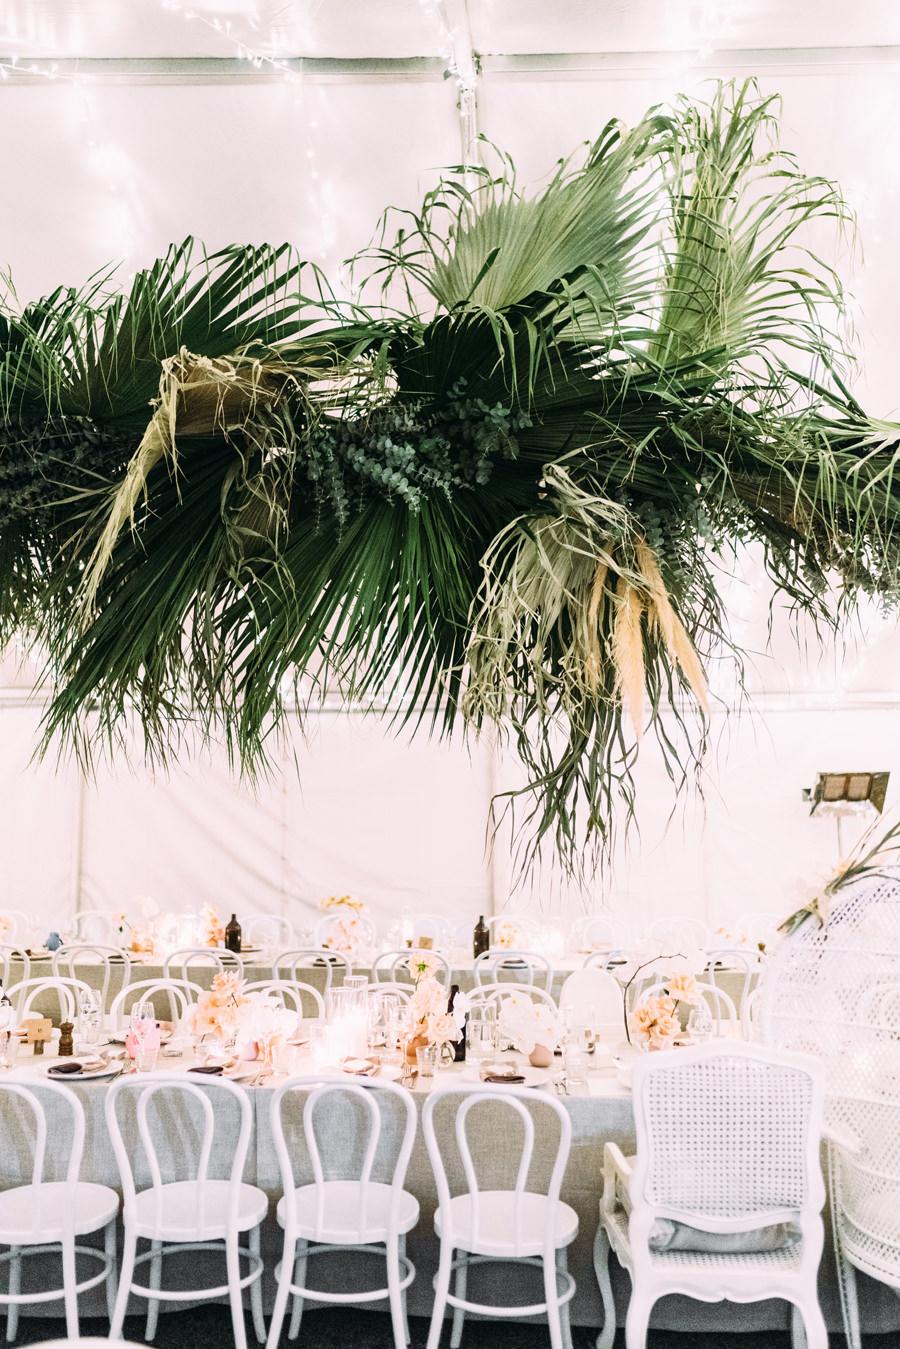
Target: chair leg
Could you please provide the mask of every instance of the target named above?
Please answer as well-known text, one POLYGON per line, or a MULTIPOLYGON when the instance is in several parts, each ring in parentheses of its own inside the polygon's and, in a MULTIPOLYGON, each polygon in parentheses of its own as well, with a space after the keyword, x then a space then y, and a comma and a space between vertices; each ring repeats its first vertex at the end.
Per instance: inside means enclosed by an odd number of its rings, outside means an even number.
POLYGON ((792 1309, 792 1322, 793 1342, 795 1349, 828 1349, 828 1334, 822 1313, 817 1300, 814 1298, 807 1302, 795 1304, 792 1309))
POLYGON ((226 1264, 235 1349, 247 1349, 242 1292, 240 1286, 240 1261, 238 1249, 239 1238, 236 1231, 227 1236, 225 1242, 226 1264))
POLYGON ((557 1271, 554 1255, 553 1259, 543 1258, 543 1275, 548 1324, 551 1349, 564 1349, 564 1344, 558 1294, 558 1284, 557 1271))
MULTIPOLYGON (((253 1324, 258 1344, 266 1344, 266 1330, 263 1310, 262 1289, 262 1276, 250 1284, 250 1295, 253 1324)), ((251 1254, 256 1257, 260 1255, 261 1245, 261 1227, 257 1226, 249 1232, 248 1244, 251 1254)))
POLYGON ((62 1241, 62 1257, 63 1285, 67 1336, 71 1339, 77 1340, 79 1336, 79 1329, 78 1306, 76 1288, 77 1283, 74 1235, 62 1241))
POLYGON ((836 1258, 841 1305, 845 1335, 849 1349, 861 1349, 862 1344, 856 1273, 855 1267, 844 1256, 838 1240, 836 1244, 836 1258))
POLYGON ((115 1218, 106 1227, 104 1235, 104 1250, 110 1261, 110 1266, 106 1281, 106 1292, 107 1314, 111 1323, 114 1314, 117 1291, 117 1226, 115 1218))
POLYGON ((605 1231, 602 1224, 598 1227, 594 1244, 594 1267, 603 1306, 603 1325, 596 1342, 596 1349, 613 1349, 616 1327, 616 1316, 609 1267, 611 1248, 605 1231))
MULTIPOLYGON (((454 1286, 454 1296, 465 1300, 467 1294, 468 1252, 460 1252, 459 1258, 460 1262, 455 1273, 454 1286)), ((450 1345, 450 1349, 459 1349, 463 1331, 465 1316, 465 1310, 461 1308, 454 1308, 453 1313, 450 1345)))
POLYGON ((626 1316, 625 1333, 625 1349, 646 1349, 649 1321, 653 1303, 651 1299, 639 1294, 638 1285, 633 1283, 631 1298, 626 1316))
MULTIPOLYGON (((21 1290, 21 1259, 19 1247, 11 1247, 10 1255, 9 1293, 18 1295, 21 1290)), ((7 1342, 12 1343, 15 1339, 17 1334, 20 1311, 20 1304, 16 1303, 8 1303, 6 1336, 7 1342)))
MULTIPOLYGON (((408 1318, 407 1301, 407 1295, 408 1289, 402 1290, 402 1299, 405 1335, 405 1341, 406 1345, 411 1345, 411 1337, 408 1318)), ((405 1259, 406 1255, 406 1234, 400 1235, 398 1246, 400 1257, 405 1259)))
POLYGON ((267 1341, 267 1349, 276 1349, 280 1338, 288 1300, 294 1267, 295 1244, 286 1237, 282 1257, 281 1269, 267 1341))
MULTIPOLYGON (((560 1312, 564 1349, 573 1349, 570 1312, 571 1299, 560 1305, 560 1312)), ((562 1247, 557 1250, 556 1259, 557 1270, 563 1274, 567 1274, 568 1270, 567 1259, 567 1247, 562 1247)))
POLYGON ((122 1330, 135 1267, 137 1239, 126 1227, 124 1236, 122 1265, 119 1275, 116 1301, 110 1327, 110 1339, 121 1339, 122 1330))
MULTIPOLYGON (((308 1262, 307 1260, 308 1244, 307 1240, 298 1240, 294 1261, 294 1283, 302 1287, 306 1284, 308 1262)), ((288 1334, 289 1340, 295 1340, 299 1334, 304 1307, 304 1299, 302 1295, 294 1294, 291 1317, 288 1334)))
POLYGON ((387 1278, 394 1344, 395 1349, 406 1349, 407 1324, 404 1312, 404 1306, 400 1286, 401 1281, 398 1243, 389 1241, 386 1245, 387 1278))
MULTIPOLYGON (((149 1286, 152 1290, 159 1291, 161 1284, 163 1242, 155 1239, 151 1244, 152 1257, 150 1261, 149 1286)), ((147 1302, 147 1311, 145 1331, 145 1340, 150 1344, 155 1337, 157 1330, 160 1304, 159 1299, 149 1298, 147 1302)))
POLYGON ((447 1302, 450 1280, 453 1255, 453 1248, 447 1241, 441 1240, 439 1265, 435 1283, 435 1292, 432 1315, 427 1342, 426 1349, 438 1349, 447 1302))

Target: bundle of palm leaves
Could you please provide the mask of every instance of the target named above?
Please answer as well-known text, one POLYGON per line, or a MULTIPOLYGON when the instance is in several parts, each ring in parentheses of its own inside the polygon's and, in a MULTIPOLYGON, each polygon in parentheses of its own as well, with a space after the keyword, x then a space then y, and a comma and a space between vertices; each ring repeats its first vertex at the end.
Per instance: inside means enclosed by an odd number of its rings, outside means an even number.
POLYGON ((744 542, 761 543, 769 575, 790 604, 835 624, 864 592, 894 603, 900 589, 896 428, 870 421, 848 391, 840 282, 804 244, 811 225, 848 226, 848 213, 834 185, 804 174, 777 146, 776 108, 750 85, 721 87, 709 105, 654 109, 632 130, 612 123, 533 196, 520 191, 512 162, 448 171, 414 215, 385 215, 376 243, 354 260, 355 302, 337 301, 322 276, 284 249, 235 248, 198 258, 189 240, 116 294, 108 276, 0 317, 0 641, 27 631, 48 651, 53 693, 45 730, 90 751, 116 742, 136 711, 151 755, 175 753, 185 724, 223 739, 248 771, 262 763, 287 690, 333 690, 449 732, 457 723, 510 736, 528 771, 516 824, 526 863, 546 842, 574 871, 609 846, 617 818, 633 806, 632 770, 642 730, 653 728, 677 785, 702 756, 707 726, 706 664, 731 651, 719 580, 744 542))

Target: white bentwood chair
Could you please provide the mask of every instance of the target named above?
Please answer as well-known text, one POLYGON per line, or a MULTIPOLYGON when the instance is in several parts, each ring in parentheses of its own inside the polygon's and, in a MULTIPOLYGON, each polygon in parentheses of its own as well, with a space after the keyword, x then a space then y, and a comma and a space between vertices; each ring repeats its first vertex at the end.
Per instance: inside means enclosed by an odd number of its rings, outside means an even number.
POLYGON ((352 973, 352 965, 348 957, 342 953, 322 947, 312 946, 283 950, 273 959, 273 975, 278 978, 287 978, 294 981, 298 980, 298 970, 322 969, 324 973, 324 986, 323 991, 326 996, 331 989, 335 973, 340 969, 342 980, 352 973))
POLYGON ((118 1293, 111 1321, 110 1337, 120 1336, 130 1293, 148 1300, 145 1339, 150 1342, 155 1338, 160 1301, 193 1302, 229 1296, 235 1349, 247 1349, 242 1291, 249 1286, 254 1327, 259 1344, 266 1341, 261 1289, 260 1226, 266 1215, 269 1200, 263 1190, 242 1181, 253 1126, 248 1093, 226 1079, 181 1073, 119 1079, 110 1087, 105 1104, 107 1126, 121 1177, 123 1194, 124 1246, 118 1293), (149 1103, 163 1094, 178 1100, 182 1126, 191 1109, 199 1113, 196 1164, 181 1152, 187 1174, 180 1180, 164 1181, 148 1113, 149 1103), (190 1250, 220 1251, 223 1242, 228 1276, 224 1285, 196 1289, 161 1289, 162 1258, 190 1250), (119 1101, 125 1093, 135 1097, 138 1132, 152 1183, 138 1191, 132 1159, 121 1129, 119 1101), (239 1126, 227 1179, 209 1179, 210 1162, 215 1150, 217 1124, 223 1114, 236 1112, 239 1126), (134 1283, 135 1267, 150 1261, 149 1285, 134 1283), (138 1240, 150 1242, 150 1250, 137 1256, 138 1240), (241 1276, 240 1257, 246 1258, 250 1272, 241 1276), (248 1233, 248 1245, 242 1248, 239 1238, 248 1233), (212 1104, 217 1097, 221 1113, 212 1104))
POLYGON ((427 958, 432 967, 433 975, 449 993, 451 981, 451 967, 444 956, 429 948, 407 948, 407 949, 383 952, 376 957, 371 966, 371 982, 386 981, 396 983, 408 983, 411 987, 415 981, 408 964, 412 958, 420 955, 427 958))
POLYGON ((703 949, 707 944, 707 926, 703 921, 686 915, 673 914, 655 921, 649 926, 646 940, 662 953, 668 955, 680 953, 686 954, 686 948, 703 949))
MULTIPOLYGON (((405 1252, 406 1235, 418 1222, 419 1203, 404 1187, 416 1129, 416 1112, 410 1092, 389 1082, 322 1075, 302 1075, 289 1079, 274 1094, 271 1106, 271 1126, 284 1190, 276 1208, 277 1221, 284 1230, 283 1256, 276 1272, 278 1287, 267 1343, 268 1349, 278 1346, 289 1296, 295 1298, 288 1338, 293 1339, 299 1332, 304 1300, 348 1305, 389 1299, 395 1349, 405 1349, 409 1341, 405 1294, 416 1273, 405 1252), (340 1257, 351 1251, 365 1251, 384 1246, 388 1285, 374 1290, 333 1292, 307 1288, 308 1258, 332 1251, 345 1269, 347 1262, 340 1257), (314 1119, 324 1103, 331 1105, 342 1100, 357 1107, 362 1118, 354 1134, 361 1161, 358 1177, 328 1179, 314 1119), (295 1093, 304 1093, 302 1120, 304 1138, 313 1182, 297 1186, 293 1169, 297 1145, 288 1146, 284 1128, 284 1104, 295 1093), (382 1108, 399 1116, 403 1133, 394 1157, 390 1182, 372 1180, 383 1127, 382 1108)), ((347 1164, 348 1145, 344 1135, 334 1164, 347 1164)))
POLYGON ((245 983, 242 991, 246 994, 255 993, 279 998, 296 1013, 299 1018, 310 1015, 320 1019, 325 1018, 325 999, 320 991, 312 985, 300 981, 274 978, 245 983), (312 1003, 313 1010, 311 1014, 307 1012, 304 997, 312 1003))
POLYGON ((392 994, 398 997, 404 1009, 409 1006, 414 990, 413 984, 402 982, 386 981, 370 982, 368 986, 368 993, 372 999, 381 995, 392 994))
POLYGON ((511 912, 493 915, 484 919, 489 933, 490 945, 502 949, 506 944, 517 949, 530 944, 537 944, 540 933, 539 925, 532 918, 511 912))
POLYGON ((540 984, 548 994, 552 991, 554 973, 552 965, 548 959, 538 952, 492 947, 475 958, 473 972, 476 985, 502 982, 504 976, 517 983, 540 984))
POLYGON ((236 972, 242 975, 244 970, 244 961, 239 954, 220 948, 198 947, 188 947, 171 952, 164 962, 164 977, 172 979, 189 980, 191 966, 211 966, 217 974, 225 972, 236 972))
POLYGON ((31 961, 25 948, 12 944, 2 944, 0 948, 0 985, 5 990, 10 986, 13 963, 17 962, 21 967, 21 981, 27 981, 31 976, 31 961))
POLYGON ((248 944, 273 949, 279 949, 293 946, 297 939, 293 924, 286 917, 261 912, 257 912, 242 919, 242 940, 248 944))
POLYGON ((538 985, 525 983, 516 983, 511 981, 478 985, 469 991, 467 997, 472 1005, 491 1003, 498 1005, 501 1001, 512 993, 522 993, 528 995, 532 1000, 547 1006, 555 1013, 560 1009, 552 995, 538 985))
MULTIPOLYGON (((38 1086, 6 1080, 0 1082, 0 1102, 9 1127, 9 1113, 17 1099, 30 1114, 33 1129, 32 1182, 0 1190, 0 1244, 9 1248, 0 1258, 0 1264, 9 1264, 8 1292, 0 1293, 0 1305, 7 1308, 7 1342, 16 1340, 20 1307, 64 1300, 67 1334, 77 1340, 79 1330, 78 1295, 106 1281, 108 1312, 112 1314, 116 1293, 116 1222, 119 1206, 118 1196, 112 1188, 79 1180, 85 1137, 84 1109, 74 1092, 58 1083, 43 1080, 38 1086), (48 1130, 47 1112, 42 1097, 68 1114, 70 1131, 69 1153, 65 1181, 44 1180, 48 1130), (21 1263, 30 1255, 43 1254, 58 1247, 61 1251, 63 1287, 21 1293, 21 1263), (75 1255, 101 1262, 100 1272, 78 1282, 75 1255), (78 1238, 103 1231, 104 1250, 77 1242, 78 1238)), ((54 1151, 66 1146, 56 1133, 52 1140, 54 1151)))
POLYGON ((341 950, 332 943, 341 940, 341 928, 352 921, 356 933, 355 945, 361 952, 374 950, 377 943, 377 931, 374 921, 365 915, 351 911, 345 914, 333 911, 324 915, 316 924, 313 935, 316 945, 328 949, 341 950))
POLYGON ((447 1304, 454 1308, 450 1349, 459 1349, 466 1311, 505 1319, 546 1314, 552 1349, 570 1349, 568 1305, 576 1286, 566 1266, 566 1251, 578 1232, 578 1215, 559 1195, 571 1145, 571 1117, 555 1097, 516 1086, 484 1086, 468 1090, 457 1087, 436 1088, 429 1095, 422 1111, 422 1127, 439 1197, 434 1224, 441 1246, 427 1349, 438 1348, 447 1304), (467 1299, 467 1274, 473 1264, 523 1262, 542 1269, 544 1301, 515 1306, 479 1303, 467 1299), (481 1151, 512 1160, 513 1139, 521 1135, 521 1150, 514 1183, 506 1188, 481 1189, 469 1135, 471 1115, 488 1105, 492 1128, 479 1131, 481 1151), (557 1148, 548 1182, 538 1193, 528 1189, 538 1121, 548 1130, 547 1149, 557 1148), (452 1121, 466 1187, 464 1192, 451 1196, 451 1184, 439 1129, 452 1121))
POLYGON ((707 950, 708 962, 705 973, 707 981, 719 988, 722 976, 740 979, 740 989, 737 997, 733 999, 739 1010, 749 995, 760 970, 759 958, 745 949, 729 947, 711 949, 707 950))
POLYGON ((85 981, 67 977, 34 976, 21 981, 7 989, 7 995, 14 1008, 20 1021, 32 1013, 33 1004, 47 993, 53 991, 57 995, 59 1007, 60 1021, 74 1021, 77 1014, 81 995, 93 991, 85 981))
POLYGON ((633 1086, 637 1157, 626 1159, 616 1144, 606 1143, 603 1190, 595 1249, 595 1266, 604 1308, 604 1323, 597 1349, 613 1349, 615 1315, 609 1271, 611 1250, 631 1276, 632 1292, 626 1320, 626 1349, 645 1349, 650 1314, 656 1301, 675 1292, 698 1300, 746 1303, 782 1297, 794 1306, 794 1343, 797 1349, 827 1349, 827 1331, 817 1299, 817 1273, 822 1253, 825 1190, 819 1162, 824 1106, 824 1067, 818 1061, 769 1047, 735 1042, 721 1042, 643 1055, 635 1064, 633 1086))
POLYGON ((101 997, 101 1007, 105 1013, 108 1006, 108 996, 114 967, 122 969, 122 985, 126 986, 131 981, 132 963, 129 955, 118 947, 86 941, 76 941, 59 947, 53 954, 52 965, 54 977, 78 978, 77 967, 90 963, 102 966, 103 973, 100 989, 101 997))
POLYGON ((127 1028, 131 1009, 136 1001, 154 1001, 158 994, 166 994, 169 1005, 169 1019, 174 1023, 183 1022, 204 990, 198 985, 186 980, 151 978, 131 983, 117 993, 113 999, 109 1014, 109 1023, 111 1031, 120 1033, 127 1028))

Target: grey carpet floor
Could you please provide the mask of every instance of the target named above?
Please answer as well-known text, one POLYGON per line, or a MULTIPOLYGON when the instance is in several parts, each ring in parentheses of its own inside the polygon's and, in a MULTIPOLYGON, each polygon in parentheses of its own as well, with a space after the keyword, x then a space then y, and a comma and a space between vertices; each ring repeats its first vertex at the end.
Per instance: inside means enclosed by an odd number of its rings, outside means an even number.
MULTIPOLYGON (((303 1349, 394 1349, 388 1316, 376 1313, 335 1310, 310 1312, 304 1320, 301 1338, 293 1343, 303 1349)), ((225 1306, 216 1305, 161 1316, 155 1343, 156 1349, 230 1349, 233 1343, 228 1310, 225 1306)), ((789 1336, 775 1332, 728 1335, 702 1335, 651 1331, 647 1349, 790 1349, 789 1336)), ((534 1325, 472 1323, 466 1326, 462 1349, 548 1349, 547 1329, 534 1325)), ((65 1334, 64 1323, 42 1318, 22 1319, 17 1344, 36 1344, 65 1334)), ((900 1336, 889 1335, 866 1338, 865 1349, 900 1349, 900 1336)), ((411 1320, 412 1349, 424 1349, 428 1329, 425 1319, 411 1320)), ((585 1328, 574 1328, 574 1349, 592 1349, 597 1333, 585 1328)), ((127 1318, 125 1329, 126 1338, 143 1344, 143 1318, 127 1318)), ((108 1335, 108 1323, 84 1321, 81 1335, 108 1335)), ((831 1349, 843 1349, 844 1337, 832 1337, 831 1349)), ((256 1341, 248 1321, 248 1343, 252 1348, 256 1341)), ((616 1349, 625 1349, 621 1330, 616 1339, 616 1349)), ((441 1349, 449 1342, 449 1330, 445 1329, 441 1349)))

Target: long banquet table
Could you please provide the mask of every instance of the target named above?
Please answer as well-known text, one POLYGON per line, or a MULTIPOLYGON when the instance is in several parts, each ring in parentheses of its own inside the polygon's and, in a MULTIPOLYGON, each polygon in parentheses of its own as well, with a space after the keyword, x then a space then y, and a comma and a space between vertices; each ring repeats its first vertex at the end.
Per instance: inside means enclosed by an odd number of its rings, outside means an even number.
MULTIPOLYGON (((579 1213, 579 1234, 570 1254, 570 1268, 578 1285, 571 1312, 576 1323, 599 1327, 600 1305, 592 1263, 592 1246, 602 1185, 602 1157, 605 1140, 614 1140, 627 1150, 633 1145, 633 1118, 630 1094, 611 1072, 590 1073, 587 1095, 560 1097, 573 1122, 572 1149, 561 1196, 579 1213)), ((274 1207, 282 1189, 269 1125, 272 1090, 282 1080, 275 1076, 268 1085, 249 1088, 255 1127, 244 1180, 262 1187, 270 1195, 270 1212, 263 1231, 263 1250, 267 1268, 265 1288, 267 1310, 275 1297, 272 1272, 281 1251, 274 1207)), ((411 1314, 428 1315, 438 1251, 432 1227, 436 1193, 424 1143, 419 1130, 406 1183, 422 1205, 420 1220, 407 1245, 418 1272, 408 1295, 411 1314)), ((772 1329, 788 1326, 786 1305, 774 1301, 738 1308, 671 1298, 658 1303, 652 1324, 669 1329, 772 1329)), ((121 1187, 106 1132, 103 1108, 109 1087, 99 1080, 87 1083, 69 1083, 84 1105, 87 1130, 82 1179, 121 1187)), ((193 1142, 193 1125, 183 1106, 158 1097, 159 1113, 153 1124, 164 1178, 175 1178, 193 1142)), ((4 1186, 28 1180, 30 1161, 20 1104, 4 1102, 0 1142, 0 1181, 4 1186)), ((861 1277, 860 1302, 867 1331, 900 1331, 900 1302, 890 1290, 861 1277)), ((832 1253, 827 1243, 820 1278, 820 1298, 831 1330, 839 1330, 840 1320, 832 1253)), ((229 1165, 237 1126, 225 1113, 230 1101, 217 1109, 217 1157, 221 1167, 229 1165)), ((62 1121, 51 1116, 49 1160, 55 1180, 66 1162, 67 1148, 62 1121)), ((41 1270, 48 1257, 34 1257, 25 1287, 47 1286, 48 1278, 58 1279, 58 1263, 41 1270)), ((34 1081, 45 1068, 22 1058, 1 1080, 34 1081)), ((352 1121, 335 1121, 330 1133, 352 1148, 356 1135, 352 1121)), ((104 1315, 102 1288, 82 1298, 82 1313, 104 1315)), ((621 1325, 627 1303, 627 1279, 616 1269, 617 1313, 621 1325)), ((163 1071, 185 1072, 193 1060, 188 1057, 160 1060, 163 1071)), ((347 1282, 352 1277, 347 1258, 331 1261, 331 1272, 347 1282)), ((126 1119, 126 1137, 133 1157, 139 1153, 134 1124, 126 1119)), ((449 1156, 456 1151, 450 1128, 443 1125, 440 1137, 449 1156)), ((300 1050, 292 1070, 309 1071, 311 1063, 300 1050)), ((302 1160, 302 1134, 291 1135, 292 1151, 302 1160)), ((459 1070, 453 1067, 438 1075, 438 1082, 452 1081, 459 1070)), ((60 1307, 53 1303, 34 1310, 60 1316, 60 1307)), ((411 1092, 418 1108, 425 1099, 424 1088, 411 1092)), ((491 1141, 492 1126, 485 1120, 481 1137, 491 1141)), ((385 1135, 388 1140, 397 1126, 386 1120, 385 1135)), ((538 1147, 537 1168, 548 1162, 538 1147)), ((370 1279, 372 1270, 360 1269, 360 1279, 370 1279)), ((172 1267, 173 1286, 178 1286, 177 1267, 172 1267)), ((136 1299, 131 1311, 143 1311, 136 1299)), ((324 1275, 327 1258, 320 1263, 324 1275)))

